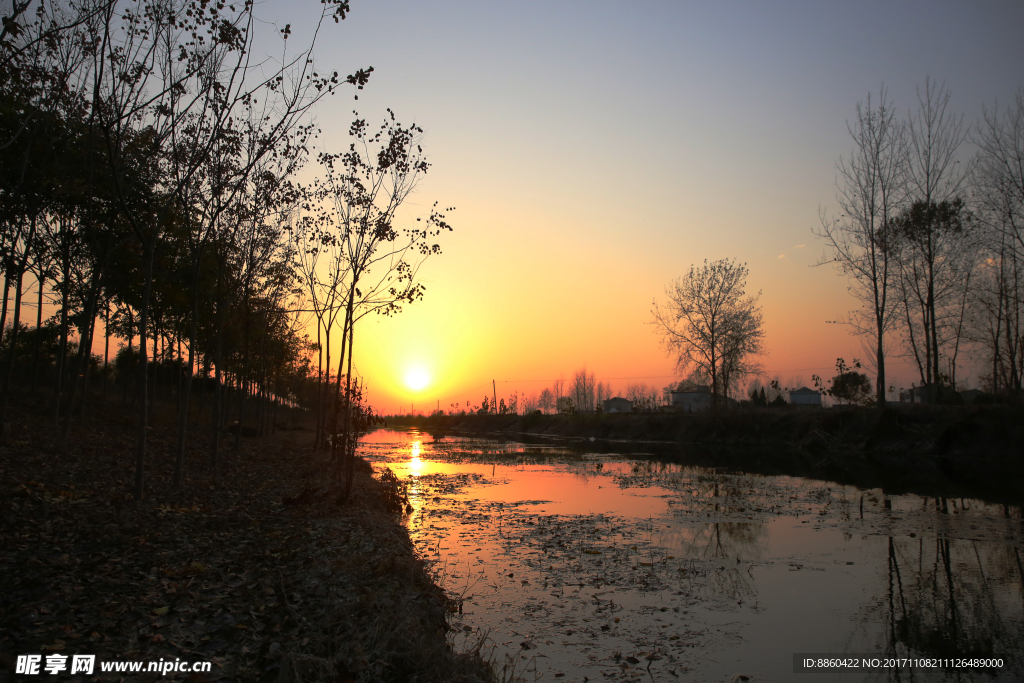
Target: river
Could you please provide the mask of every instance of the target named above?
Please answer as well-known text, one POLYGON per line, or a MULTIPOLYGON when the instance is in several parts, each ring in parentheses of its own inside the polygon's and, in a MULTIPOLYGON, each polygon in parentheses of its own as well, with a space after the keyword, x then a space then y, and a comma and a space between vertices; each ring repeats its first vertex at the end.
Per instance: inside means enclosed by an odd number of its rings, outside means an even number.
POLYGON ((796 477, 752 475, 666 461, 672 454, 641 453, 642 445, 569 442, 523 443, 383 429, 362 438, 359 453, 379 470, 388 467, 407 484, 412 512, 405 518, 414 545, 452 599, 455 648, 480 647, 506 681, 593 681, 1018 681, 1024 661, 1024 531, 1020 508, 969 500, 900 495, 796 477), (951 668, 929 658, 994 660, 1002 666, 951 668), (841 659, 846 668, 820 670, 825 658, 841 659), (817 671, 795 674, 795 665, 811 659, 817 671), (879 659, 879 667, 864 668, 866 656, 879 659), (897 660, 918 658, 915 668, 897 660))

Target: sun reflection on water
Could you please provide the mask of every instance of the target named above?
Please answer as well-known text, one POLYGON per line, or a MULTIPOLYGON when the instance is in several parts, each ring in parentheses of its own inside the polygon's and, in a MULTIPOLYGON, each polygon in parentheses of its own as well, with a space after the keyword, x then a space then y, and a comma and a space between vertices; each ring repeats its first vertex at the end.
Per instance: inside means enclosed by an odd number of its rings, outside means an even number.
POLYGON ((488 632, 502 656, 521 657, 543 675, 621 678, 630 664, 657 679, 652 665, 677 678, 679 669, 716 678, 731 676, 732 661, 761 670, 767 678, 786 681, 788 664, 776 652, 816 646, 821 653, 860 647, 861 651, 926 652, 952 614, 972 628, 958 630, 955 650, 1020 653, 1021 634, 1020 517, 976 501, 957 515, 940 514, 921 496, 882 496, 882 491, 794 477, 749 475, 619 454, 578 454, 567 448, 459 438, 436 440, 428 433, 380 431, 361 441, 364 457, 392 468, 407 484, 414 511, 405 519, 425 562, 443 569, 447 589, 460 608, 451 625, 467 640, 488 632), (935 593, 933 587, 957 584, 960 590, 935 593), (729 664, 707 657, 709 651, 728 656, 729 664), (935 546, 935 561, 923 562, 935 546), (905 633, 893 625, 909 623, 905 633))
POLYGON ((421 441, 417 440, 412 442, 410 452, 411 459, 410 464, 410 474, 413 476, 420 476, 423 467, 423 463, 421 459, 421 441))

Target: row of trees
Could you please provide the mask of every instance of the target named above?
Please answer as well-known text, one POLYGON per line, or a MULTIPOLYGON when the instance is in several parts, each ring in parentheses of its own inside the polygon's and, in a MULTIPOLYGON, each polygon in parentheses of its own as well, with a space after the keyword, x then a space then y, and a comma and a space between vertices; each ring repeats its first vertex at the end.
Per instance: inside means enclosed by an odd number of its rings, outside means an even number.
POLYGON ((506 397, 499 397, 496 392, 491 396, 484 396, 478 405, 471 402, 450 404, 451 414, 528 414, 538 411, 546 414, 559 413, 594 412, 600 410, 605 400, 621 395, 634 403, 634 410, 652 410, 666 402, 662 397, 663 392, 645 383, 631 383, 627 385, 624 394, 616 393, 610 382, 597 381, 594 373, 584 366, 576 370, 568 381, 562 375, 539 393, 521 394, 517 391, 506 397))
POLYGON ((499 398, 496 393, 490 397, 484 396, 479 405, 468 402, 464 405, 452 404, 451 408, 453 413, 504 414, 527 414, 539 410, 545 413, 593 412, 606 399, 611 397, 611 385, 603 382, 596 382, 595 375, 584 366, 576 370, 568 384, 563 375, 553 382, 552 387, 543 389, 539 394, 521 395, 518 391, 511 394, 507 400, 503 397, 499 398))
POLYGON ((596 381, 594 373, 587 370, 585 366, 575 371, 568 383, 562 376, 553 382, 551 387, 543 389, 535 402, 535 408, 547 413, 593 412, 601 409, 605 400, 618 396, 625 398, 633 402, 634 410, 652 410, 660 404, 659 397, 660 393, 656 388, 637 382, 627 384, 624 393, 617 392, 610 382, 596 381))
POLYGON ((870 96, 857 106, 855 118, 847 125, 854 144, 852 155, 839 161, 838 190, 839 216, 823 215, 816 233, 829 247, 826 261, 849 279, 861 306, 847 321, 868 343, 876 375, 875 402, 885 405, 887 384, 886 359, 892 354, 911 358, 931 401, 940 400, 958 381, 957 373, 966 353, 973 353, 987 369, 982 380, 992 392, 1019 397, 1024 377, 1024 328, 1021 316, 1024 297, 1024 90, 1008 105, 985 107, 981 121, 970 124, 950 109, 951 91, 929 79, 918 93, 918 108, 902 118, 883 87, 876 101, 870 96), (969 143, 977 148, 973 157, 968 154, 969 143))
POLYGON ((568 382, 561 376, 553 382, 551 388, 545 388, 541 393, 537 401, 537 406, 543 413, 551 413, 594 412, 604 399, 611 398, 611 387, 603 382, 596 382, 594 373, 583 366, 575 371, 568 382))
POLYGON ((413 230, 394 228, 395 211, 428 167, 419 144, 420 128, 400 124, 392 113, 376 131, 359 118, 350 128, 350 148, 339 154, 319 153, 322 178, 305 187, 294 179, 309 158, 316 129, 309 119, 316 104, 345 84, 361 90, 373 68, 361 69, 346 77, 317 69, 311 49, 323 28, 348 16, 348 0, 322 2, 311 43, 294 52, 290 25, 278 29, 274 46, 257 42, 256 4, 176 0, 62 0, 49 4, 15 0, 0 32, 0 245, 5 294, 0 319, 4 356, 0 361, 0 425, 5 424, 13 373, 27 328, 20 324, 27 275, 36 285, 35 359, 46 337, 57 337, 52 370, 61 447, 67 448, 75 405, 83 399, 97 329, 106 336, 104 362, 109 361, 110 336, 125 340, 129 360, 118 367, 133 370, 138 432, 133 493, 143 496, 154 360, 173 365, 179 411, 175 485, 182 485, 192 378, 212 376, 210 463, 218 461, 220 427, 236 414, 240 439, 245 421, 286 398, 317 407, 320 442, 330 430, 334 449, 352 448, 351 427, 368 418, 351 371, 355 323, 370 310, 390 314, 423 294, 414 281, 418 262, 439 249, 432 239, 449 228, 436 208, 413 230), (326 353, 332 330, 339 326, 343 344, 335 372, 326 353), (59 305, 55 318, 44 322, 41 309, 47 295, 59 305), (317 321, 316 343, 304 334, 308 313, 317 321), (235 386, 229 406, 224 387, 235 386))

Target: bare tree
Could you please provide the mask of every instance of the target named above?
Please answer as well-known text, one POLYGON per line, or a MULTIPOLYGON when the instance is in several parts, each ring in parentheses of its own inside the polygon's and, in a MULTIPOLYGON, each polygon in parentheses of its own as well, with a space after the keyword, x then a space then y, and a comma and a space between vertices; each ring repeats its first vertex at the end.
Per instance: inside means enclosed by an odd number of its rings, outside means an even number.
POLYGON ((295 241, 295 269, 317 324, 317 366, 318 388, 316 405, 317 421, 315 448, 325 443, 328 390, 330 385, 331 351, 331 334, 340 313, 344 311, 346 290, 344 286, 347 279, 349 264, 341 250, 341 246, 327 226, 320 225, 313 215, 302 216, 293 233, 295 241))
POLYGON ((922 385, 931 388, 933 401, 940 397, 941 385, 946 381, 955 384, 956 361, 960 350, 969 291, 978 256, 978 236, 970 213, 960 198, 938 202, 916 201, 894 220, 896 232, 903 243, 899 253, 899 295, 902 314, 901 325, 909 348, 917 364, 922 385), (940 355, 948 364, 947 372, 941 372, 940 355))
POLYGON ((830 263, 851 281, 851 291, 863 307, 851 314, 849 321, 855 331, 871 341, 876 370, 876 399, 879 405, 885 406, 886 381, 885 376, 886 337, 896 320, 895 299, 890 291, 897 273, 896 256, 898 243, 892 223, 902 205, 905 189, 907 149, 904 128, 895 118, 895 110, 883 86, 876 109, 869 94, 865 103, 856 105, 856 121, 847 124, 854 146, 849 159, 840 159, 838 164, 837 199, 842 214, 837 218, 830 218, 823 212, 815 235, 825 241, 829 252, 820 263, 830 263))
POLYGON ((548 413, 555 408, 556 400, 551 390, 552 389, 545 388, 541 393, 537 402, 538 407, 545 413, 548 413))
POLYGON ((564 396, 565 384, 564 376, 560 375, 558 379, 554 381, 551 392, 554 400, 554 406, 557 412, 561 412, 561 400, 564 396))
POLYGON ((709 264, 706 260, 702 267, 691 266, 689 273, 666 286, 667 304, 654 303, 653 314, 655 326, 667 351, 676 357, 678 371, 698 370, 710 376, 713 402, 717 403, 720 396, 727 396, 729 386, 757 369, 751 358, 761 352, 763 336, 761 307, 757 304, 760 293, 752 297, 745 294, 748 267, 726 258, 709 264))
POLYGON ((633 409, 638 412, 643 411, 652 410, 657 407, 658 399, 658 389, 642 382, 640 383, 631 383, 627 385, 625 397, 633 403, 633 409))
POLYGON ((994 394, 1004 393, 1011 395, 1019 394, 1024 384, 1024 277, 1024 263, 1013 248, 1006 243, 1006 233, 996 229, 996 240, 988 245, 971 288, 966 325, 968 339, 977 344, 988 372, 986 377, 990 391, 994 394))
POLYGON ((909 204, 895 221, 895 232, 902 244, 898 251, 901 322, 907 341, 919 368, 922 384, 937 392, 945 377, 953 383, 969 283, 975 266, 976 242, 969 212, 960 196, 969 177, 969 165, 959 164, 958 152, 967 135, 962 116, 953 115, 948 110, 951 92, 927 78, 923 92, 918 90, 919 109, 908 119, 907 132, 908 162, 906 168, 907 198, 909 204), (950 367, 948 373, 939 372, 943 348, 950 367))
POLYGON ((585 366, 574 371, 570 393, 576 410, 584 412, 592 412, 595 408, 595 376, 593 372, 588 372, 585 366))
POLYGON ((980 149, 975 168, 974 183, 982 223, 985 228, 984 251, 976 286, 972 288, 971 316, 971 337, 983 347, 990 370, 991 391, 1018 395, 1024 385, 1024 251, 1024 88, 1018 92, 1014 102, 1006 107, 995 106, 984 109, 983 120, 972 138, 980 149))
POLYGON ((403 126, 390 109, 384 123, 374 131, 363 118, 355 120, 349 128, 351 143, 346 152, 335 154, 321 153, 319 159, 327 174, 320 196, 329 224, 333 225, 333 238, 339 246, 338 257, 346 262, 337 269, 345 275, 342 285, 345 310, 335 391, 334 447, 344 465, 339 471, 342 481, 342 498, 349 495, 354 474, 355 433, 350 429, 354 410, 352 364, 355 323, 370 313, 392 315, 423 296, 424 287, 417 280, 418 269, 426 257, 442 253, 437 237, 452 229, 435 202, 428 216, 417 218, 414 227, 398 229, 396 214, 429 167, 421 145, 422 129, 416 125, 403 126), (338 413, 343 399, 345 404, 343 415, 338 413), (341 385, 343 376, 345 380, 344 394, 341 385))
POLYGON ((977 162, 978 179, 987 200, 1005 219, 999 227, 1018 251, 1024 252, 1024 87, 1016 94, 1015 103, 1004 108, 997 104, 984 110, 983 119, 973 140, 981 150, 977 162))

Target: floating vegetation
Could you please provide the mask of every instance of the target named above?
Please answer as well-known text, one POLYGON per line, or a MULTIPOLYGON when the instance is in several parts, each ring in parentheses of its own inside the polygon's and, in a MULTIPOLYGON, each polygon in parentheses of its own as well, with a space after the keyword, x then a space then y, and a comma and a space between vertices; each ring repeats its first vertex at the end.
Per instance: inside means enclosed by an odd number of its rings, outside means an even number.
POLYGON ((557 448, 449 437, 438 443, 398 432, 366 448, 370 460, 393 469, 408 487, 410 535, 454 605, 450 638, 458 649, 473 649, 486 637, 505 680, 623 680, 693 678, 731 680, 736 676, 789 679, 792 652, 892 652, 939 656, 931 642, 972 652, 1019 656, 1024 641, 1021 512, 972 501, 938 501, 797 478, 755 476, 607 454, 580 454, 557 448), (971 620, 972 635, 941 639, 951 614, 971 620), (940 586, 947 577, 958 592, 942 596, 926 595, 925 582, 940 586), (903 593, 891 600, 895 583, 903 593), (781 642, 789 649, 780 659, 781 642))

